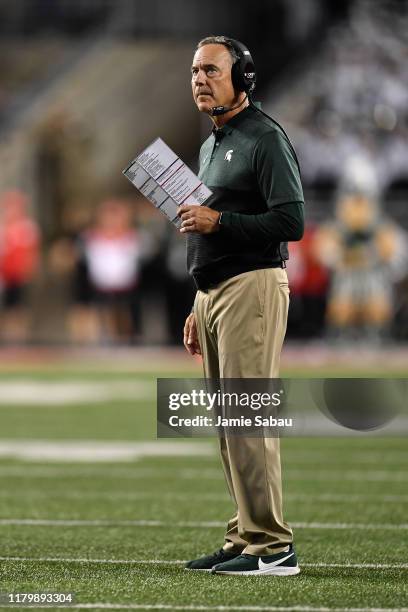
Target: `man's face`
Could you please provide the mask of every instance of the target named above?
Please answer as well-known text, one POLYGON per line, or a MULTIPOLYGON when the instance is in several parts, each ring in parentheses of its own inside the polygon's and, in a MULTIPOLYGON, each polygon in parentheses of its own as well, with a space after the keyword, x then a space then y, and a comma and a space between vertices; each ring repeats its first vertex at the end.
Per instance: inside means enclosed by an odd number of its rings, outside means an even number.
POLYGON ((193 96, 198 108, 201 112, 210 113, 212 107, 219 106, 232 106, 236 97, 231 79, 231 75, 232 59, 228 49, 223 44, 207 44, 197 50, 194 56, 192 66, 192 88, 193 96))

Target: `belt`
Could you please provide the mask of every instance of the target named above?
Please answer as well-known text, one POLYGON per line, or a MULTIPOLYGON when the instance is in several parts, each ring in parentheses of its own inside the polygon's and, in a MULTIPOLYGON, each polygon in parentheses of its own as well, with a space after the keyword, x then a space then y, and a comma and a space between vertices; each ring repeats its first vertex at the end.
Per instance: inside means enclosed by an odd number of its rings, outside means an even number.
MULTIPOLYGON (((230 276, 228 276, 221 278, 215 282, 212 282, 205 278, 204 275, 198 274, 192 274, 193 278, 196 288, 206 293, 211 289, 215 288, 221 283, 240 274, 247 272, 254 271, 261 268, 256 268, 254 269, 244 270, 235 273, 230 276)), ((286 263, 284 259, 272 263, 265 267, 265 269, 274 268, 286 268, 286 263)))

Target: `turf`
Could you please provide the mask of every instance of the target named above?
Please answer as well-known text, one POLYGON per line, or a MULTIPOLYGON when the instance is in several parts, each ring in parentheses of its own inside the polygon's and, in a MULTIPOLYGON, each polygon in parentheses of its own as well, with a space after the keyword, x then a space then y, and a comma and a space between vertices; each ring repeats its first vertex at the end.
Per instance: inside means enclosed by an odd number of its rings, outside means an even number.
MULTIPOLYGON (((215 449, 212 455, 200 457, 145 457, 136 462, 113 463, 25 462, 5 458, 0 461, 0 519, 77 520, 75 525, 7 524, 0 520, 0 591, 74 591, 78 604, 95 603, 134 606, 187 606, 212 610, 220 606, 257 607, 366 608, 403 608, 408 602, 408 568, 406 555, 408 491, 408 466, 406 438, 328 439, 283 439, 282 444, 286 519, 295 525, 295 542, 303 573, 294 578, 216 576, 184 571, 181 561, 212 551, 222 543, 223 526, 234 510, 226 492, 214 441, 205 441, 215 449), (347 564, 381 564, 389 567, 347 567, 347 564), (124 521, 149 521, 127 525, 124 521), (97 521, 83 526, 79 521, 97 521)), ((0 439, 14 440, 20 438, 60 440, 153 440, 155 433, 155 401, 121 401, 55 406, 0 406, 0 439)), ((122 380, 119 372, 85 372, 70 365, 69 372, 46 370, 12 375, 14 381, 46 380, 57 381, 122 380)), ((138 374, 140 380, 153 381, 153 374, 138 374)), ((123 381, 134 376, 124 372, 123 381)), ((158 376, 172 376, 163 370, 158 376)))

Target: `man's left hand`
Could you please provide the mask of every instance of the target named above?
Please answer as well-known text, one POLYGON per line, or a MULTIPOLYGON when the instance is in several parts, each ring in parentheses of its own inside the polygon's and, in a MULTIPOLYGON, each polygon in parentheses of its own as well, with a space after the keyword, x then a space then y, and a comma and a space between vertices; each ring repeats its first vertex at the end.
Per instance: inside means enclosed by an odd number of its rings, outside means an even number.
POLYGON ((182 233, 194 233, 207 234, 219 231, 219 221, 220 213, 208 207, 195 205, 183 205, 178 208, 178 215, 182 221, 180 231, 182 233))

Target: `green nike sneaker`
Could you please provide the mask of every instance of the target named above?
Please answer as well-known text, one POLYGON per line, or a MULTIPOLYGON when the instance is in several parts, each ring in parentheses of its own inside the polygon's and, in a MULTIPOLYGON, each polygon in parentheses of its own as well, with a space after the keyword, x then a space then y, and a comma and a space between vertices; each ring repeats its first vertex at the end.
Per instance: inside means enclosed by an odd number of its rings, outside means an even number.
POLYGON ((301 573, 298 565, 295 551, 291 543, 286 551, 272 555, 262 556, 258 556, 246 554, 242 554, 232 559, 216 564, 211 571, 215 574, 238 575, 260 575, 291 576, 301 573))
POLYGON ((230 561, 238 557, 240 553, 227 553, 222 548, 212 554, 190 561, 185 565, 185 569, 190 570, 197 570, 206 571, 210 572, 215 564, 223 564, 223 562, 230 561))

